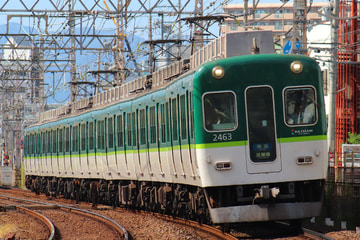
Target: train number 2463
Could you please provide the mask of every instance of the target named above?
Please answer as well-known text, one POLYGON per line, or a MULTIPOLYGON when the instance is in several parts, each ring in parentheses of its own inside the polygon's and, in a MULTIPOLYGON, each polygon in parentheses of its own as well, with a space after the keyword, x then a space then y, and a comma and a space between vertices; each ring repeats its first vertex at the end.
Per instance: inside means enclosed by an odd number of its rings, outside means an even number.
POLYGON ((213 134, 213 141, 228 141, 232 140, 232 134, 230 133, 222 133, 220 134, 213 134))

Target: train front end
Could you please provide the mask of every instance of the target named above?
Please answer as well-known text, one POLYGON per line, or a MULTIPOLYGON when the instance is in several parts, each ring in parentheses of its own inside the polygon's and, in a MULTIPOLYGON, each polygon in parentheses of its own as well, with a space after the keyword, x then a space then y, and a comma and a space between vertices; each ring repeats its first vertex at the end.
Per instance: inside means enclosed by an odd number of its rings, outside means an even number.
POLYGON ((197 72, 194 79, 194 93, 196 154, 202 186, 205 190, 211 218, 214 223, 223 223, 302 219, 319 215, 322 203, 323 193, 327 170, 327 155, 326 122, 321 73, 317 63, 308 57, 293 55, 284 55, 267 54, 242 56, 216 60, 203 65, 197 72))

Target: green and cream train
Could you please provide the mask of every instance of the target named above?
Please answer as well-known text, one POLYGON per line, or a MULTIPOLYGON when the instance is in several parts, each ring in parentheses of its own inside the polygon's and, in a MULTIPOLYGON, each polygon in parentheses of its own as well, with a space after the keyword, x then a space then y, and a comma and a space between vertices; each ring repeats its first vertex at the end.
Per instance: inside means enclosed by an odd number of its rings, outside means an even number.
POLYGON ((77 194, 83 200, 91 200, 90 185, 96 183, 101 203, 158 211, 198 219, 204 219, 216 224, 225 223, 301 219, 319 215, 321 206, 327 169, 326 125, 321 74, 318 64, 307 56, 272 54, 273 50, 271 32, 254 32, 250 33, 230 33, 215 40, 186 60, 181 61, 143 77, 67 106, 43 113, 39 123, 25 129, 25 161, 26 187, 51 195, 73 197, 77 194), (250 42, 259 42, 260 54, 250 55, 251 47, 244 49, 250 42))

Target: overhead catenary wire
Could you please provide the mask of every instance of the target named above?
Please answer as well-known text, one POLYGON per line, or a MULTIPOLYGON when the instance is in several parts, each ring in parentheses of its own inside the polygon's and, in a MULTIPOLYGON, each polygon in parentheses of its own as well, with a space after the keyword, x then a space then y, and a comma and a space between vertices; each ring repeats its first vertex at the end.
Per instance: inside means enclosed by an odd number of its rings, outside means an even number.
MULTIPOLYGON (((93 38, 86 38, 86 34, 100 34, 102 32, 110 32, 116 28, 109 28, 108 17, 104 14, 98 13, 105 10, 101 0, 96 3, 89 3, 92 7, 87 7, 88 3, 81 0, 71 1, 73 11, 68 10, 69 1, 55 0, 49 0, 50 6, 48 9, 42 9, 42 6, 38 2, 32 3, 30 7, 24 1, 19 8, 20 13, 24 8, 31 8, 33 15, 31 21, 33 22, 28 34, 32 35, 32 39, 38 39, 42 37, 44 45, 39 45, 45 52, 42 61, 54 62, 58 60, 63 61, 67 59, 66 55, 71 53, 66 44, 69 42, 68 23, 65 19, 71 14, 76 17, 73 27, 77 28, 81 26, 84 28, 82 34, 74 43, 88 46, 93 40, 93 38), (44 20, 38 21, 37 15, 44 15, 48 16, 47 22, 44 20), (77 8, 84 8, 78 12, 77 8)), ((148 15, 150 12, 156 15, 161 11, 167 14, 174 13, 174 15, 169 17, 171 20, 178 17, 189 9, 193 7, 190 0, 185 8, 176 4, 172 4, 172 1, 161 0, 156 2, 146 1, 141 1, 146 7, 134 4, 131 13, 128 14, 129 21, 124 25, 125 29, 133 23, 137 26, 143 25, 140 20, 148 15), (145 12, 145 8, 150 11, 145 12)), ((208 6, 204 7, 204 14, 212 14, 218 10, 220 6, 232 2, 227 0, 225 1, 214 1, 208 6)), ((58 79, 54 86, 51 86, 53 92, 61 88, 62 77, 57 73, 58 79)), ((66 70, 66 64, 60 63, 52 67, 58 67, 54 71, 66 70)), ((188 36, 188 29, 183 25, 179 31, 182 36, 188 36)), ((178 33, 177 29, 175 28, 166 35, 166 38, 171 38, 174 33, 178 33)), ((144 52, 138 52, 134 58, 141 58, 144 52)), ((110 4, 113 13, 117 8, 116 4, 110 4)), ((42 70, 49 71, 53 71, 45 65, 42 70)), ((118 17, 124 13, 118 13, 118 17)), ((82 48, 77 44, 76 48, 82 48)), ((105 61, 109 61, 109 59, 104 58, 105 61)), ((130 3, 135 3, 135 0, 130 3)))

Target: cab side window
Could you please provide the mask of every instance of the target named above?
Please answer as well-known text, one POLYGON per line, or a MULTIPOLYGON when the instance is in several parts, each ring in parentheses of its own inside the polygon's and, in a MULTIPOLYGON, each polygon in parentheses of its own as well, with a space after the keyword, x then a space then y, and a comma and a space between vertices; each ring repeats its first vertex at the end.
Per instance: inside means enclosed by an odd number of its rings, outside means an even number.
POLYGON ((207 131, 218 131, 233 130, 237 127, 236 106, 235 94, 232 92, 214 92, 212 93, 207 93, 203 95, 203 108, 204 122, 204 126, 207 131))
POLYGON ((317 119, 317 105, 315 93, 314 89, 310 87, 306 87, 302 88, 289 88, 285 89, 284 94, 284 98, 285 120, 286 124, 291 126, 298 125, 311 125, 316 123, 317 119))

